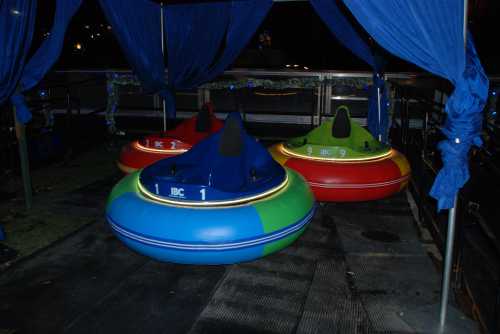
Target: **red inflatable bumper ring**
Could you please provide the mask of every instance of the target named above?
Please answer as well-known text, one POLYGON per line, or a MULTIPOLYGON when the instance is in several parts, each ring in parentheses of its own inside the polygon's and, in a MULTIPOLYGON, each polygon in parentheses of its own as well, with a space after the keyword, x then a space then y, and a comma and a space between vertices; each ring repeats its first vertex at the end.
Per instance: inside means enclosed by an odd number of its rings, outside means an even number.
POLYGON ((180 123, 175 129, 158 134, 149 135, 142 139, 129 143, 122 148, 117 165, 124 173, 130 173, 147 166, 159 160, 184 153, 194 145, 208 136, 216 132, 222 128, 223 122, 217 119, 214 114, 212 103, 206 103, 197 115, 180 123))
POLYGON ((276 161, 285 166, 295 170, 301 174, 309 184, 318 201, 346 202, 374 200, 387 197, 402 190, 408 183, 410 176, 410 166, 405 156, 396 150, 379 142, 366 130, 350 119, 347 107, 340 107, 333 121, 325 122, 305 136, 292 139, 284 143, 277 144, 270 148, 270 152, 276 161))

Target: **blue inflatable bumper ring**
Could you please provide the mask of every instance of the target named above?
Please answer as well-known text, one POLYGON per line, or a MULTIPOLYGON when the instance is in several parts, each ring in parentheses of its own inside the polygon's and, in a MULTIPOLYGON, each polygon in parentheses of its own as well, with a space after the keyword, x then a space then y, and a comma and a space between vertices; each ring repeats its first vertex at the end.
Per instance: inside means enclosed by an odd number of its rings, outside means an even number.
POLYGON ((233 113, 228 116, 223 129, 197 144, 186 153, 159 161, 122 179, 114 188, 109 198, 106 211, 108 221, 114 233, 128 246, 138 252, 162 261, 195 264, 225 264, 251 260, 270 254, 287 246, 299 237, 313 216, 315 207, 314 198, 307 184, 302 177, 293 171, 284 168, 274 161, 266 149, 245 132, 239 113, 233 113))

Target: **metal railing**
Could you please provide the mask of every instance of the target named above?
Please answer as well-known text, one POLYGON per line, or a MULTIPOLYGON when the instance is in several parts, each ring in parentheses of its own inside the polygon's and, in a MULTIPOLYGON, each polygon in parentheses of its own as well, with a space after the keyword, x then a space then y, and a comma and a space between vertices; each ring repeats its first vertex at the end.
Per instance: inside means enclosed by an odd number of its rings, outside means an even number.
MULTIPOLYGON (((246 121, 255 122, 313 125, 318 125, 323 117, 330 117, 338 103, 351 103, 353 108, 353 118, 362 124, 366 125, 367 94, 362 90, 372 82, 372 72, 356 72, 287 70, 232 69, 227 71, 215 81, 206 85, 195 91, 185 92, 177 92, 178 108, 178 118, 190 117, 206 101, 216 98, 216 106, 222 117, 229 111, 240 110, 246 121), (242 82, 251 82, 253 87, 241 87, 242 82), (231 89, 231 83, 238 83, 238 87, 231 89), (255 105, 259 101, 265 108, 255 105), (348 88, 342 91, 338 87, 348 88), (231 98, 237 102, 230 103, 231 98)), ((101 92, 107 91, 107 100, 99 106, 85 106, 86 96, 80 95, 81 113, 103 113, 110 127, 115 127, 115 117, 129 116, 162 118, 160 98, 156 95, 145 95, 140 87, 140 83, 134 78, 131 71, 123 70, 101 70, 99 71, 59 71, 53 74, 69 77, 90 76, 107 79, 106 87, 95 88, 101 92), (120 78, 127 79, 120 82, 120 78)), ((415 80, 419 75, 412 73, 389 73, 385 75, 388 81, 399 80, 415 80)))

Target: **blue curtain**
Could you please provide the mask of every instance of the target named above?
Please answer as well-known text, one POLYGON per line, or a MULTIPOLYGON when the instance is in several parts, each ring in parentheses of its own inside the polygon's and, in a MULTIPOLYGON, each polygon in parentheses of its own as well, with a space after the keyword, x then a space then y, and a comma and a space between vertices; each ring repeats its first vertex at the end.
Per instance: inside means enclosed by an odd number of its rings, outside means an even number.
POLYGON ((312 6, 321 18, 340 42, 354 54, 372 67, 374 71, 373 79, 373 83, 369 90, 368 127, 369 131, 377 138, 381 137, 383 142, 387 142, 388 110, 389 108, 388 97, 383 78, 382 73, 384 65, 384 59, 379 56, 375 56, 372 50, 366 42, 353 27, 344 15, 338 6, 336 0, 311 0, 312 6), (378 92, 380 92, 380 121, 378 111, 378 92))
POLYGON ((166 43, 166 50, 168 61, 168 85, 164 79, 165 64, 161 50, 160 5, 146 0, 125 1, 121 0, 100 0, 101 6, 130 64, 148 92, 159 92, 166 101, 168 117, 175 117, 175 91, 181 89, 193 89, 221 74, 233 61, 252 36, 272 5, 272 0, 248 0, 220 1, 168 4, 164 6, 164 15, 166 43))
POLYGON ((464 47, 463 29, 464 7, 463 1, 403 0, 343 0, 360 23, 377 42, 390 52, 452 82, 456 88, 446 103, 447 118, 443 130, 447 139, 438 144, 443 158, 443 167, 439 172, 430 194, 438 200, 438 209, 453 207, 455 195, 469 178, 468 155, 471 145, 480 145, 481 113, 486 101, 488 90, 488 80, 478 58, 470 34, 467 40, 467 47, 464 47))
POLYGON ((141 82, 146 91, 152 93, 156 93, 166 88, 165 79, 165 66, 161 46, 160 15, 160 5, 148 0, 100 0, 100 4, 107 19, 129 63, 141 82))
POLYGON ((0 104, 4 103, 15 92, 24 69, 26 60, 31 44, 34 28, 37 1, 33 0, 6 0, 0 2, 0 104))
MULTIPOLYGON (((0 2, 0 105, 4 103, 15 91, 22 73, 31 43, 34 29, 37 3, 35 0, 5 0, 0 2)), ((0 224, 0 241, 5 240, 5 234, 2 226, 0 224)))
POLYGON ((17 117, 20 122, 26 123, 31 120, 31 113, 26 104, 24 97, 21 93, 30 89, 37 85, 58 59, 63 47, 64 36, 69 23, 81 4, 82 0, 57 0, 53 25, 49 35, 25 66, 18 85, 19 89, 11 98, 12 104, 16 107, 17 117))
POLYGON ((254 33, 272 6, 273 0, 237 0, 186 4, 171 4, 166 6, 165 11, 166 33, 168 56, 168 89, 163 92, 166 99, 169 116, 175 116, 175 107, 174 94, 177 89, 193 89, 219 75, 232 63, 254 33))

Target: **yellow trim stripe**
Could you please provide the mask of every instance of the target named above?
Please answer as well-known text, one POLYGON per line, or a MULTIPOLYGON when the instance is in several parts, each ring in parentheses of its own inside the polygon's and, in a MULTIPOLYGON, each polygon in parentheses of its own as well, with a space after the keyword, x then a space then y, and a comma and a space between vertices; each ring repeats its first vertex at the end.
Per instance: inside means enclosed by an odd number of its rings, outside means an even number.
POLYGON ((279 191, 287 186, 288 182, 288 173, 287 173, 284 181, 279 185, 271 189, 260 194, 236 199, 235 200, 215 201, 178 201, 165 198, 154 194, 145 189, 138 179, 137 185, 140 192, 145 196, 156 201, 166 204, 183 207, 209 207, 232 206, 246 203, 254 201, 273 194, 279 191))
POLYGON ((404 155, 399 152, 396 151, 397 155, 396 153, 392 158, 392 161, 397 165, 401 173, 401 175, 408 175, 408 177, 406 181, 402 183, 400 189, 402 189, 407 186, 408 182, 409 176, 411 173, 411 169, 408 161, 404 155))
POLYGON ((138 169, 131 167, 127 166, 123 164, 118 161, 116 163, 119 169, 123 172, 127 174, 130 174, 138 170, 138 169))
POLYGON ((385 159, 394 155, 396 151, 392 149, 385 153, 379 155, 366 158, 358 158, 344 159, 321 157, 314 157, 301 154, 291 151, 285 148, 281 142, 277 148, 282 154, 302 159, 308 160, 323 161, 327 162, 344 163, 359 163, 380 161, 385 159))
POLYGON ((187 149, 159 149, 149 148, 142 145, 137 141, 136 140, 133 144, 136 149, 150 153, 167 154, 179 154, 187 152, 187 149))
POLYGON ((280 151, 278 145, 273 145, 269 150, 270 153, 274 160, 278 162, 280 165, 284 166, 289 159, 288 157, 281 152, 280 151))

